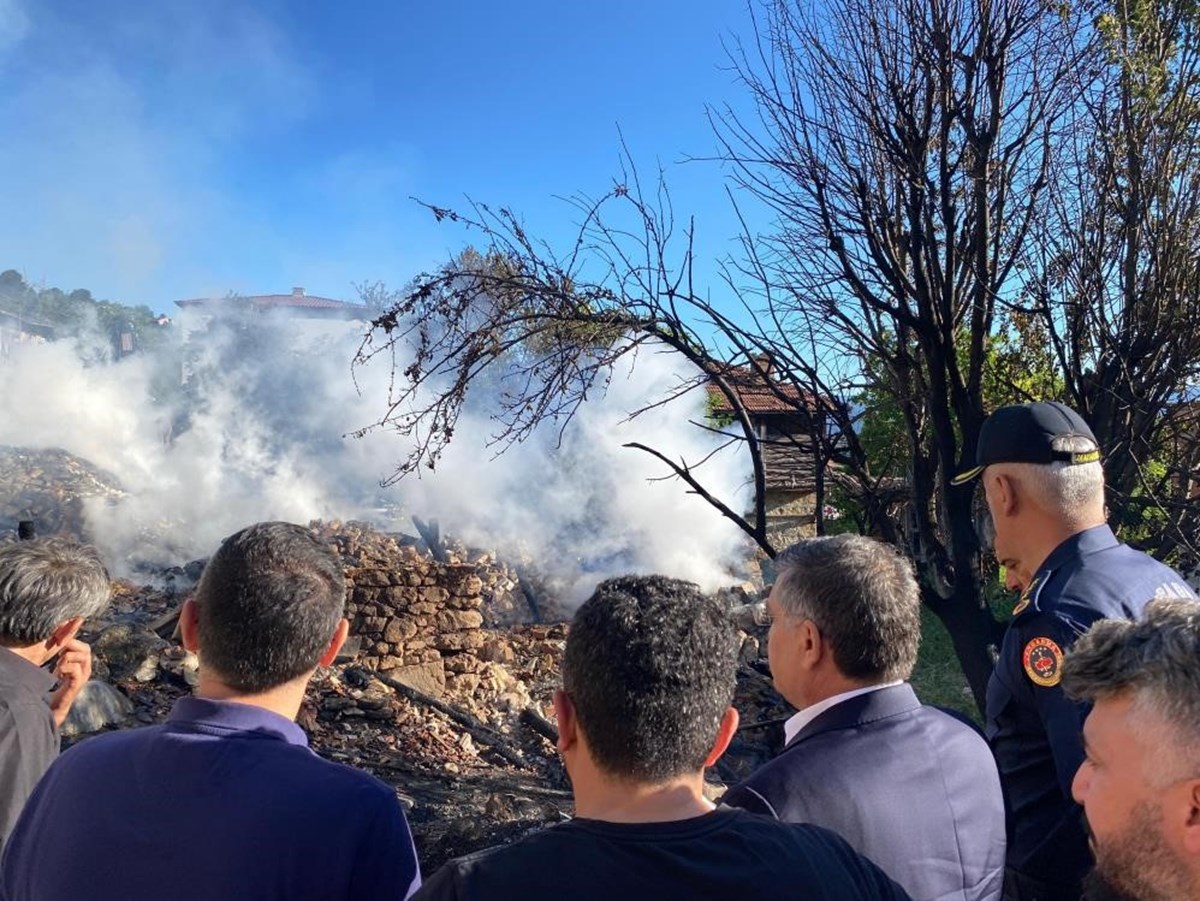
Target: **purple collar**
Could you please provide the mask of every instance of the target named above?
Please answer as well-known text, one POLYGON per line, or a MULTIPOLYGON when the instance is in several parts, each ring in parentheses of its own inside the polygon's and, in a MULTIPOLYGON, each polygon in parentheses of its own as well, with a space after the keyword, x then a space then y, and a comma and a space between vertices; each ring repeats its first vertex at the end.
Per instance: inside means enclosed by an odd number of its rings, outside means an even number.
POLYGON ((302 747, 308 747, 307 737, 303 731, 294 721, 255 705, 229 701, 190 697, 185 697, 177 700, 167 720, 168 725, 219 735, 226 735, 230 733, 252 733, 254 737, 279 740, 302 747))

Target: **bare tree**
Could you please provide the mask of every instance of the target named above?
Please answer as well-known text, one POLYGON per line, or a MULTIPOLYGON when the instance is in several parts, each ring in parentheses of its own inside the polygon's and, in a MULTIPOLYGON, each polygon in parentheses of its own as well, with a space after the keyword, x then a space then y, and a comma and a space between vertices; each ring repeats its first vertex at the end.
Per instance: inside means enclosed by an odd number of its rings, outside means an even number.
MULTIPOLYGON (((735 362, 758 373, 768 390, 810 417, 820 438, 816 451, 825 462, 833 430, 824 419, 846 415, 843 405, 807 390, 753 310, 725 311, 695 290, 692 273, 692 225, 677 234, 668 194, 660 178, 651 192, 645 192, 634 170, 600 200, 578 202, 583 219, 576 242, 565 256, 533 240, 511 212, 474 204, 467 215, 431 206, 437 219, 451 218, 476 231, 487 251, 468 253, 441 270, 423 275, 401 293, 370 299, 385 312, 375 319, 355 362, 365 366, 383 355, 394 372, 387 405, 381 419, 365 428, 392 427, 413 439, 413 449, 394 474, 396 479, 422 466, 434 467, 451 438, 471 387, 488 370, 503 381, 492 444, 499 450, 545 426, 564 428, 586 398, 607 387, 615 362, 648 346, 671 348, 693 364, 693 377, 665 387, 660 402, 715 384, 733 413, 733 427, 721 447, 739 443, 750 448, 754 506, 748 514, 733 507, 733 499, 718 497, 703 484, 703 460, 672 460, 647 443, 627 446, 655 456, 681 481, 739 527, 768 555, 776 553, 767 532, 763 443, 730 376, 735 362), (775 356, 774 376, 769 378, 759 361, 767 351, 775 356)), ((698 428, 714 429, 708 422, 694 422, 698 428)))
POLYGON ((984 408, 984 375, 1005 297, 1015 293, 1015 275, 1025 240, 1044 207, 1058 127, 1077 93, 1076 70, 1084 54, 1078 23, 1069 11, 1034 0, 845 0, 811 9, 793 0, 772 0, 756 18, 755 40, 732 50, 737 71, 755 100, 755 118, 724 109, 713 116, 740 186, 775 212, 775 230, 759 239, 757 271, 783 329, 857 360, 872 390, 892 400, 905 423, 913 520, 909 542, 924 580, 926 602, 948 628, 976 699, 981 707, 998 630, 981 590, 981 555, 974 527, 972 488, 949 484, 956 470, 972 465, 984 408))
POLYGON ((712 381, 735 414, 732 440, 749 447, 756 504, 745 516, 703 487, 702 461, 672 461, 641 444, 771 554, 764 507, 764 445, 727 374, 732 363, 752 368, 780 399, 817 412, 806 441, 822 493, 830 483, 859 500, 866 529, 908 548, 919 566, 927 604, 945 624, 980 708, 1000 631, 981 588, 988 560, 975 531, 978 497, 949 480, 974 461, 978 432, 989 406, 1061 390, 1088 412, 1108 450, 1116 493, 1185 520, 1197 448, 1194 407, 1179 403, 1198 355, 1179 339, 1193 332, 1196 260, 1194 128, 1194 81, 1142 76, 1192 58, 1191 32, 1176 26, 1135 68, 1119 64, 1120 29, 1114 21, 1091 22, 1095 9, 1018 0, 839 0, 813 12, 794 0, 769 0, 757 15, 753 39, 732 49, 735 68, 754 99, 753 116, 714 110, 713 119, 742 200, 763 202, 773 217, 765 234, 745 235, 743 260, 726 272, 728 293, 714 300, 693 284, 692 223, 678 230, 662 181, 645 189, 632 169, 599 201, 578 203, 583 222, 574 245, 559 253, 531 238, 513 213, 473 204, 466 215, 430 208, 478 230, 485 253, 424 277, 387 301, 360 353, 360 363, 390 353, 397 369, 389 406, 376 426, 395 426, 418 440, 396 475, 437 462, 473 381, 492 366, 503 369, 509 389, 496 413, 498 448, 549 421, 562 427, 592 392, 602 390, 617 359, 652 344, 669 346, 695 364, 695 377, 665 390, 666 398, 712 381), (870 446, 861 427, 864 396, 892 413, 904 447, 870 446), (1124 80, 1124 101, 1111 101, 1103 77, 1114 65, 1124 80), (1168 446, 1177 465, 1152 470, 1147 461, 1168 446), (1086 128, 1111 130, 1105 142, 1088 143, 1086 128), (1098 285, 1112 302, 1088 307, 1098 285), (1141 437, 1149 420, 1160 430, 1146 442, 1141 437), (1158 182, 1134 181, 1153 169, 1158 182))
POLYGON ((1054 171, 1053 210, 1028 246, 1030 284, 1022 303, 1041 318, 1064 377, 1068 397, 1086 414, 1104 448, 1110 507, 1117 523, 1161 556, 1183 549, 1184 562, 1197 563, 1194 537, 1200 514, 1191 496, 1200 458, 1194 390, 1200 375, 1200 37, 1195 4, 1170 1, 1147 4, 1117 0, 1098 19, 1102 46, 1089 69, 1081 70, 1084 92, 1063 135, 1054 171))

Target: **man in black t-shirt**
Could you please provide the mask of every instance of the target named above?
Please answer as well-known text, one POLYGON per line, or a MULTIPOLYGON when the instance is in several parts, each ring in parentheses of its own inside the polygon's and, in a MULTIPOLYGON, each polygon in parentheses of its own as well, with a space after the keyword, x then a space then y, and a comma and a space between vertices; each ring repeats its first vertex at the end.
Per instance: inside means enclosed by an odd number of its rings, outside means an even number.
POLYGON ((727 899, 743 897, 785 897, 814 899, 906 899, 906 893, 834 833, 813 826, 785 824, 741 811, 715 807, 703 795, 703 771, 721 756, 737 728, 738 716, 732 707, 737 647, 734 628, 721 607, 688 582, 654 576, 616 578, 602 582, 574 617, 563 661, 563 689, 553 697, 561 735, 557 744, 573 786, 577 818, 517 842, 451 861, 428 880, 415 899, 499 899, 591 901, 595 899, 727 899))

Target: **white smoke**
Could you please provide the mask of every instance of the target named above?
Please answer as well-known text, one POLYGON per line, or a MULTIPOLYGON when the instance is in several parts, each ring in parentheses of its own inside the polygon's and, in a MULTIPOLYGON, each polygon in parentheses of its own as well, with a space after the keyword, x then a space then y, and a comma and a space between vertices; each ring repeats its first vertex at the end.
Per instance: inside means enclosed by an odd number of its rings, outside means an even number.
MULTIPOLYGON (((675 401, 629 417, 668 394, 695 373, 680 355, 664 350, 645 349, 618 362, 608 392, 585 403, 560 437, 554 426, 544 427, 530 440, 492 459, 486 445, 497 426, 485 413, 494 406, 495 389, 485 385, 474 398, 435 474, 402 485, 406 500, 416 509, 435 510, 449 528, 474 544, 527 548, 543 568, 566 580, 568 598, 583 598, 599 578, 630 572, 666 574, 691 579, 710 589, 728 581, 732 560, 745 550, 740 532, 647 452, 622 446, 637 440, 677 461, 699 462, 724 440, 687 423, 704 420, 704 393, 698 389, 675 401)), ((747 505, 745 462, 729 449, 696 472, 706 488, 738 511, 747 505)))
MULTIPOLYGON (((254 316, 194 332, 186 345, 178 339, 161 349, 112 364, 84 366, 71 344, 18 345, 0 368, 0 444, 63 448, 111 471, 129 493, 118 505, 96 502, 87 509, 89 532, 117 572, 128 573, 141 562, 162 566, 209 555, 222 537, 254 521, 371 518, 383 527, 412 532, 409 515, 439 519, 443 531, 478 547, 522 552, 562 583, 567 599, 579 599, 602 577, 628 572, 660 572, 714 586, 728 580, 729 566, 745 548, 739 531, 669 474, 663 463, 621 444, 640 440, 676 460, 698 461, 721 440, 686 423, 704 417, 702 390, 627 421, 628 413, 658 399, 691 372, 675 354, 645 350, 620 364, 607 394, 588 401, 562 436, 550 427, 499 456, 485 445, 495 430, 493 387, 478 386, 436 471, 408 477, 387 490, 379 487, 408 449, 402 438, 388 431, 372 432, 362 439, 343 437, 380 416, 390 371, 373 365, 351 377, 350 362, 362 336, 362 323, 254 316), (384 507, 394 518, 380 521, 384 507)), ((727 450, 700 470, 705 486, 737 510, 745 507, 745 461, 727 450)))

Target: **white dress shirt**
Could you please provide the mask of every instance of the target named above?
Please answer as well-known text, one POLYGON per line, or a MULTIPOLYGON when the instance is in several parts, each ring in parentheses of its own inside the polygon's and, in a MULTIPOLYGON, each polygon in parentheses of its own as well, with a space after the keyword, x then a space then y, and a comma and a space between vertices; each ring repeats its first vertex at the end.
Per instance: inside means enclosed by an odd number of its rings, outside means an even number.
POLYGON ((790 744, 800 731, 822 713, 842 702, 858 696, 882 689, 903 684, 903 679, 891 682, 855 689, 834 695, 800 710, 784 723, 785 739, 785 745, 790 744))

